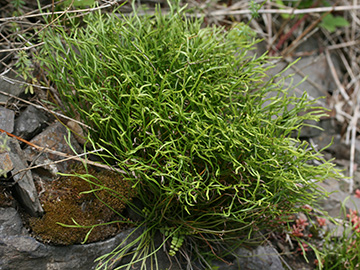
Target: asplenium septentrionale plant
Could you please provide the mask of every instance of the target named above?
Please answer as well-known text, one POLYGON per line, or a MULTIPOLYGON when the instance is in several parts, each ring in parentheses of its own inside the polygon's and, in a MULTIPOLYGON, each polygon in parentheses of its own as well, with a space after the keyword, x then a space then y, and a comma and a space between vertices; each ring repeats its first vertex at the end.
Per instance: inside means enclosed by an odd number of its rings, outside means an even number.
POLYGON ((153 254, 157 248, 151 242, 156 231, 162 233, 170 255, 174 255, 178 249, 189 247, 202 252, 201 258, 222 256, 221 250, 213 248, 218 244, 231 247, 251 238, 255 232, 267 228, 272 221, 276 222, 289 215, 300 211, 299 206, 314 203, 315 199, 324 195, 316 183, 328 177, 338 177, 332 165, 324 160, 309 144, 291 136, 296 131, 300 131, 305 119, 318 120, 323 111, 308 100, 306 94, 300 97, 292 96, 279 80, 281 73, 269 79, 265 72, 272 67, 267 56, 250 54, 256 42, 253 32, 243 23, 228 30, 214 26, 201 28, 203 19, 187 17, 183 9, 171 7, 170 13, 163 15, 159 9, 154 16, 132 14, 131 16, 91 14, 85 18, 86 26, 82 28, 74 26, 69 32, 60 27, 45 34, 42 60, 51 80, 57 88, 67 113, 80 119, 89 126, 88 139, 93 145, 107 149, 107 154, 102 156, 105 162, 125 172, 121 177, 130 181, 142 206, 140 210, 131 206, 145 217, 141 224, 142 234, 129 244, 101 257, 99 268, 112 263, 136 246, 131 262, 121 267, 126 267, 153 254), (312 160, 318 160, 320 165, 312 165, 312 160))

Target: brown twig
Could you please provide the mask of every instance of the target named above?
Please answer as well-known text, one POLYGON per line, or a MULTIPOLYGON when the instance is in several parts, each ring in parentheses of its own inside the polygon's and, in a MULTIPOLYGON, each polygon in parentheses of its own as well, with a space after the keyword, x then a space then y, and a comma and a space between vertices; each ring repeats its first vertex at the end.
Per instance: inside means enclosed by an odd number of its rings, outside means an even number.
MULTIPOLYGON (((232 265, 233 263, 227 261, 218 256, 215 252, 213 248, 203 235, 199 232, 198 232, 199 234, 204 240, 210 248, 212 252, 218 259, 222 261, 228 265, 232 265)), ((187 223, 186 222, 186 226, 189 226, 191 228, 195 231, 197 230, 192 226, 187 223)))
MULTIPOLYGON (((284 43, 293 33, 302 23, 303 22, 310 16, 310 14, 306 14, 296 22, 286 34, 281 37, 278 43, 275 48, 279 51, 284 43)), ((317 1, 310 7, 312 8, 317 6, 319 1, 317 1)), ((300 4, 300 1, 297 3, 300 4)), ((287 19, 290 19, 290 15, 289 18, 287 19)))
POLYGON ((299 45, 299 41, 305 36, 322 21, 322 19, 330 13, 335 10, 336 6, 336 2, 332 7, 331 9, 324 13, 316 20, 309 26, 292 42, 290 46, 285 49, 281 54, 285 57, 289 54, 299 45))
POLYGON ((354 40, 350 41, 342 43, 331 45, 327 47, 327 50, 341 49, 342 48, 349 47, 353 46, 360 45, 360 40, 354 40))

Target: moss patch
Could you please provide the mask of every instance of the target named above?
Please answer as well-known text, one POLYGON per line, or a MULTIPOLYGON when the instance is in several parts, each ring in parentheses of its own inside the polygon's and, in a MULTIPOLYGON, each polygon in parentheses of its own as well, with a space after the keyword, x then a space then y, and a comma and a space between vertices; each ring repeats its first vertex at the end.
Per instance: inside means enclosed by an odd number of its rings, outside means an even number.
POLYGON ((79 225, 90 226, 117 220, 121 222, 108 225, 97 226, 91 232, 86 243, 103 240, 114 235, 126 227, 128 223, 125 219, 118 215, 124 210, 127 200, 131 200, 134 196, 134 194, 129 183, 123 179, 118 173, 107 171, 96 172, 93 168, 86 171, 83 167, 75 169, 76 174, 88 174, 87 181, 76 176, 63 176, 58 179, 53 181, 46 187, 46 191, 41 197, 41 201, 46 214, 41 218, 30 218, 29 225, 36 237, 45 242, 62 245, 67 245, 81 243, 84 239, 90 228, 71 228, 62 226, 57 223, 70 225, 74 225, 73 218, 79 225), (98 189, 96 184, 100 184, 107 188, 98 189), (83 193, 91 190, 94 192, 83 193), (111 209, 106 205, 111 205, 111 209))

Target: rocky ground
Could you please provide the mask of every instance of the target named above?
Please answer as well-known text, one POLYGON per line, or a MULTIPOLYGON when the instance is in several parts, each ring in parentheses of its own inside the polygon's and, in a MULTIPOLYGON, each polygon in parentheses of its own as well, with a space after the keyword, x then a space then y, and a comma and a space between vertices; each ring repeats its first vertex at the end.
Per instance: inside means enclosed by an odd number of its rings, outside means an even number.
MULTIPOLYGON (((44 87, 37 87, 32 95, 25 84, 30 82, 15 75, 17 57, 6 58, 13 47, 1 45, 0 52, 3 56, 0 79, 0 141, 3 146, 0 150, 0 171, 2 175, 0 182, 0 269, 93 269, 94 259, 118 246, 133 228, 107 228, 107 241, 102 238, 94 239, 94 243, 84 245, 56 246, 44 242, 45 237, 34 234, 30 219, 44 215, 44 204, 51 194, 53 200, 64 200, 72 195, 64 185, 55 190, 54 181, 59 179, 58 172, 68 172, 79 159, 84 150, 80 134, 81 130, 75 121, 68 119, 59 113, 52 111, 53 107, 45 103, 53 93, 44 87), (66 127, 70 127, 74 132, 70 135, 66 127), (74 157, 74 151, 79 155, 74 157)), ((326 97, 318 101, 319 105, 329 108, 328 116, 323 118, 317 125, 323 129, 308 128, 301 132, 302 139, 307 140, 316 148, 321 149, 333 142, 324 152, 327 158, 333 158, 338 167, 344 169, 344 180, 339 182, 330 179, 322 184, 326 191, 332 192, 327 200, 319 203, 333 218, 341 217, 341 204, 350 196, 345 205, 347 209, 360 209, 360 200, 356 192, 360 185, 360 172, 359 161, 360 141, 357 136, 358 92, 359 88, 357 64, 352 63, 358 58, 358 45, 347 31, 352 30, 337 29, 338 33, 329 33, 317 26, 301 39, 297 40, 312 24, 300 18, 284 26, 283 33, 292 31, 292 35, 285 39, 282 47, 270 38, 275 38, 274 28, 280 33, 284 18, 264 12, 258 20, 252 21, 251 25, 264 40, 259 46, 258 51, 270 50, 273 54, 285 56, 277 62, 273 75, 277 73, 297 58, 302 57, 285 74, 296 74, 286 82, 296 84, 306 78, 305 82, 296 87, 295 91, 300 95, 306 90, 311 98, 326 97), (293 29, 300 20, 299 25, 293 29)), ((232 265, 215 262, 219 269, 237 269, 241 266, 245 266, 249 269, 314 269, 314 258, 309 255, 312 261, 306 263, 297 247, 275 236, 264 244, 252 249, 239 249, 236 257, 230 259, 232 265)), ((197 3, 203 10, 213 15, 208 15, 208 23, 229 23, 229 19, 240 20, 244 17, 248 17, 249 13, 242 15, 234 12, 248 9, 243 1, 225 4, 215 4, 197 3), (223 8, 216 9, 217 5, 223 8)), ((158 257, 165 268, 170 262, 163 251, 158 257)), ((321 225, 331 231, 336 227, 328 221, 321 225)), ((89 205, 85 198, 77 211, 84 211, 84 205, 89 205)), ((310 226, 304 225, 303 233, 309 234, 310 226)), ((308 217, 304 216, 297 219, 309 223, 308 217)), ((102 216, 103 220, 110 220, 114 217, 102 216)), ((175 263, 171 269, 180 268, 175 263)), ((6 20, 0 20, 4 27, 6 20)), ((264 6, 270 10, 274 6, 264 6)), ((345 17, 350 15, 340 13, 345 17)), ((47 242, 54 244, 51 239, 47 242)), ((278 40, 282 37, 279 33, 278 40)))

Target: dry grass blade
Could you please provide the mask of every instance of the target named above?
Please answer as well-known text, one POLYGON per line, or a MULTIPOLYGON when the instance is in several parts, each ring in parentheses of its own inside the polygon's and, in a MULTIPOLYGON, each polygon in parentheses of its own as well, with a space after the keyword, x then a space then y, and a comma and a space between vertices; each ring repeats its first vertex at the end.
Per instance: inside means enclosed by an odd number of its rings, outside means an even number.
MULTIPOLYGON (((61 157, 65 157, 68 160, 75 160, 80 162, 109 170, 118 172, 123 174, 127 173, 124 171, 107 165, 81 158, 80 157, 79 155, 73 156, 68 155, 68 154, 57 151, 43 147, 39 146, 21 138, 4 130, 0 129, 0 133, 5 133, 9 136, 14 138, 28 145, 41 152, 44 152, 53 154, 61 157)), ((93 151, 97 151, 95 152, 103 151, 103 149, 99 149, 93 151)), ((60 162, 64 161, 66 160, 63 160, 60 162)))
MULTIPOLYGON (((59 160, 47 163, 36 165, 35 166, 31 165, 27 168, 12 173, 12 177, 13 176, 19 173, 34 169, 41 167, 60 163, 71 160, 75 160, 83 162, 87 162, 87 164, 90 164, 86 158, 86 160, 82 159, 79 160, 80 157, 85 156, 103 151, 105 149, 97 149, 85 153, 79 154, 75 156, 70 156, 66 158, 59 160)), ((65 155, 67 154, 62 153, 65 155)), ((46 149, 45 147, 44 149, 46 149)))
POLYGON ((328 46, 327 49, 327 50, 331 51, 330 50, 340 49, 342 48, 349 47, 359 45, 360 45, 360 40, 351 40, 353 41, 343 42, 345 43, 340 43, 328 46))
POLYGON ((336 84, 338 88, 338 89, 345 100, 345 101, 349 103, 350 107, 351 105, 352 107, 353 103, 346 91, 342 85, 336 72, 335 67, 331 58, 328 50, 325 51, 327 61, 330 68, 331 73, 336 84))
POLYGON ((1 48, 0 53, 6 52, 10 52, 24 50, 29 50, 35 48, 44 44, 42 41, 41 43, 35 44, 31 46, 21 47, 22 48, 6 49, 2 49, 1 48))
MULTIPOLYGON (((297 15, 304 14, 317 13, 321 13, 337 11, 343 11, 360 10, 360 5, 351 5, 347 6, 325 7, 314 8, 300 9, 261 9, 257 12, 260 14, 286 14, 297 15)), ((212 16, 216 16, 237 15, 242 15, 251 14, 252 11, 248 9, 242 10, 233 10, 223 9, 225 10, 220 10, 211 12, 207 15, 212 16)))
MULTIPOLYGON (((1 18, 0 17, 0 22, 15 21, 19 20, 21 21, 25 19, 40 17, 51 15, 60 15, 64 14, 64 11, 57 11, 55 12, 47 12, 17 16, 1 18)), ((81 14, 81 16, 83 16, 91 12, 111 7, 118 3, 122 3, 123 1, 116 0, 111 2, 110 2, 97 7, 91 8, 72 10, 67 10, 66 13, 69 14, 81 14)), ((70 4, 69 9, 71 6, 70 4)))
MULTIPOLYGON (((65 115, 49 109, 43 106, 35 104, 31 102, 21 98, 8 93, 0 90, 0 94, 16 99, 26 104, 28 104, 33 106, 37 108, 57 116, 74 122, 80 125, 89 129, 91 128, 91 127, 83 123, 65 115)), ((33 85, 37 87, 39 85, 33 85)), ((19 83, 26 84, 22 82, 21 82, 19 83)))

